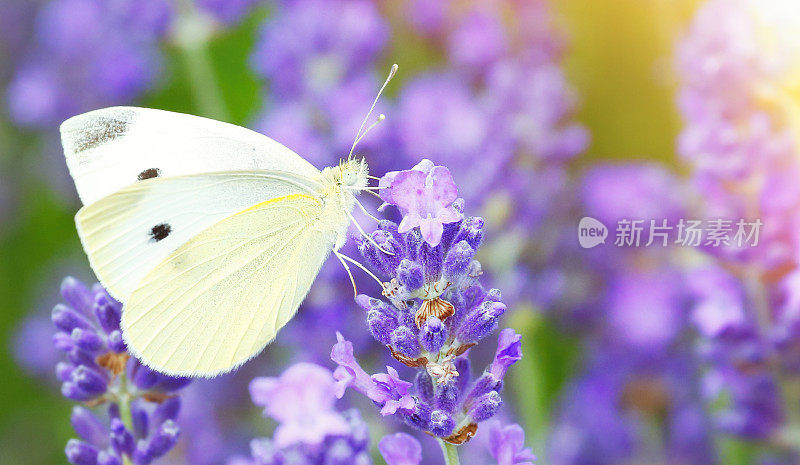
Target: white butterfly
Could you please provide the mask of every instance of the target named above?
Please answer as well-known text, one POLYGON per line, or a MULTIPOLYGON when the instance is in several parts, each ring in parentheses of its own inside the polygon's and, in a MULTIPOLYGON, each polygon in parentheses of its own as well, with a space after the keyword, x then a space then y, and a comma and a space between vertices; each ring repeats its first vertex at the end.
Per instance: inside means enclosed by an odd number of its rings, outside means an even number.
MULTIPOLYGON (((130 351, 146 365, 170 375, 210 377, 232 370, 259 353, 294 315, 327 256, 333 251, 339 259, 353 261, 337 252, 343 245, 356 201, 355 195, 367 188, 368 170, 366 162, 349 157, 337 166, 318 170, 289 149, 263 135, 238 126, 194 116, 146 108, 116 107, 97 110, 70 118, 60 126, 68 166, 84 206, 76 215, 77 230, 94 272, 112 296, 124 303, 122 319, 123 336, 130 351)), ((384 88, 397 69, 394 65, 384 88)))

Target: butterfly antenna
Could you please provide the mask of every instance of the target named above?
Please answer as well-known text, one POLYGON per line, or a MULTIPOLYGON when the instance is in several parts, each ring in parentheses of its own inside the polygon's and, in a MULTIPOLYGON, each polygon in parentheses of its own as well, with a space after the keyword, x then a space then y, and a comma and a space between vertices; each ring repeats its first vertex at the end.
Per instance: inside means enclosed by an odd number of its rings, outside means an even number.
MULTIPOLYGON (((388 76, 378 92, 366 116, 360 126, 350 150, 348 157, 352 155, 357 144, 361 139, 364 128, 382 93, 396 73, 398 69, 398 64, 393 64, 388 75, 388 76)), ((380 117, 378 122, 382 120, 380 117)), ((374 123, 370 128, 374 127, 374 123)))
MULTIPOLYGON (((380 114, 376 121, 372 124, 365 130, 363 132, 360 136, 359 135, 355 141, 354 140, 353 148, 374 128, 379 124, 386 119, 385 114, 380 114)), ((351 149, 351 153, 352 155, 352 151, 351 149)))

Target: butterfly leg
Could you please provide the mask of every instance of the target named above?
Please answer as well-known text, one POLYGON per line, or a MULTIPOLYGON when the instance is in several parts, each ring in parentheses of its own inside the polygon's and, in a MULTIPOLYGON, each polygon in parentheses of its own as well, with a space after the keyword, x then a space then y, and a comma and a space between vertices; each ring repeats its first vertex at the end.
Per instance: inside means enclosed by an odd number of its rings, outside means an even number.
POLYGON ((374 190, 364 189, 358 189, 359 192, 366 192, 382 200, 379 194, 373 191, 374 190))
POLYGON ((355 203, 359 206, 363 213, 369 217, 370 218, 379 223, 381 219, 379 219, 370 213, 369 212, 357 199, 355 203))
POLYGON ((364 237, 375 246, 382 252, 388 255, 394 255, 394 253, 388 251, 382 248, 371 236, 366 233, 356 220, 355 218, 349 211, 345 210, 345 211, 362 236, 364 237))
POLYGON ((348 274, 350 280, 353 288, 354 294, 354 300, 358 296, 357 289, 351 270, 348 264, 343 260, 342 255, 338 251, 334 251, 334 253, 339 260, 342 264, 348 274))
POLYGON ((357 266, 371 277, 381 286, 382 290, 385 290, 385 284, 373 273, 363 265, 357 261, 335 250, 334 253, 343 265, 348 272, 355 292, 356 286, 349 268, 345 261, 345 260, 357 266))

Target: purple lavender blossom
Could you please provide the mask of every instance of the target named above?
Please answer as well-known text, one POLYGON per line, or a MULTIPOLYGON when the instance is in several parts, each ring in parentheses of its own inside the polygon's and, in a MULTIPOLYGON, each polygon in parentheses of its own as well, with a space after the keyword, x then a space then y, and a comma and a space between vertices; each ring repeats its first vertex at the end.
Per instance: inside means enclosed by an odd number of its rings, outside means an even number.
POLYGON ((278 378, 255 378, 250 384, 250 393, 255 404, 265 407, 264 414, 274 419, 280 423, 273 436, 273 442, 278 447, 285 447, 297 443, 303 443, 317 445, 321 444, 326 436, 345 434, 349 432, 351 426, 332 408, 336 398, 331 395, 335 385, 335 381, 330 371, 315 364, 300 363, 291 366, 278 378))
MULTIPOLYGON (((488 446, 490 455, 495 459, 497 465, 532 465, 536 459, 531 450, 524 446, 524 432, 520 426, 516 424, 503 425, 497 420, 487 421, 488 431, 488 446)), ((405 433, 397 433, 383 437, 377 446, 387 465, 418 465, 422 463, 422 448, 417 438, 405 433)))
POLYGON ((443 225, 461 220, 462 216, 452 204, 458 197, 457 188, 448 169, 443 166, 435 166, 430 160, 424 159, 410 170, 390 172, 381 178, 380 186, 384 188, 381 192, 381 197, 387 204, 396 205, 404 216, 398 227, 399 234, 404 234, 418 226, 424 240, 432 247, 439 245, 443 231, 443 225))
POLYGON ((715 266, 707 266, 694 271, 694 299, 693 320, 700 334, 706 338, 699 345, 700 354, 709 366, 704 385, 704 392, 707 397, 714 399, 724 395, 732 400, 730 406, 717 412, 715 418, 718 428, 728 433, 756 439, 765 439, 779 429, 784 419, 777 382, 770 370, 769 361, 771 356, 769 344, 759 333, 757 322, 740 283, 729 273, 715 266))
POLYGON ((680 348, 658 353, 638 353, 627 350, 604 351, 601 347, 593 347, 591 360, 586 371, 576 379, 566 391, 549 440, 549 458, 555 465, 588 465, 626 463, 647 463, 653 456, 664 457, 675 463, 702 465, 717 463, 711 435, 710 420, 704 409, 703 400, 696 387, 699 379, 698 367, 692 353, 680 348), (665 432, 663 436, 669 440, 663 444, 649 444, 648 436, 639 434, 645 427, 644 422, 656 422, 665 432))
POLYGON ((31 341, 52 340, 54 334, 57 330, 53 326, 52 321, 43 315, 32 315, 25 319, 16 331, 13 346, 14 356, 17 363, 33 374, 51 377, 53 368, 60 360, 60 355, 50 344, 32 344, 31 341))
POLYGON ((385 416, 395 414, 399 410, 408 412, 414 410, 415 402, 408 390, 413 384, 401 380, 396 370, 391 367, 387 367, 387 372, 369 376, 360 366, 354 357, 352 343, 345 340, 341 334, 337 333, 338 343, 332 348, 331 359, 339 365, 334 373, 336 381, 336 395, 341 399, 347 387, 353 387, 369 397, 374 402, 381 405, 381 414, 385 416))
POLYGON ((451 61, 457 65, 476 70, 484 69, 493 65, 506 54, 510 47, 508 34, 502 22, 499 11, 486 8, 475 8, 467 13, 448 37, 448 51, 451 61))
POLYGON ((489 425, 489 429, 490 437, 489 441, 491 454, 497 461, 498 465, 532 465, 536 458, 530 448, 525 448, 524 443, 525 436, 523 430, 518 424, 514 424, 503 426, 498 420, 493 420, 489 425))
POLYGON ((698 11, 687 37, 678 46, 677 65, 684 84, 679 95, 678 104, 688 124, 679 140, 679 150, 694 169, 693 185, 706 200, 705 208, 711 217, 748 218, 759 217, 764 223, 759 248, 752 250, 732 247, 709 251, 727 260, 744 261, 768 268, 780 268, 793 259, 796 242, 790 232, 796 223, 797 196, 795 183, 786 181, 800 174, 800 165, 797 161, 798 143, 797 127, 790 122, 794 101, 780 97, 791 92, 785 89, 788 76, 793 76, 800 65, 796 59, 796 31, 799 23, 795 8, 779 1, 756 2, 748 0, 738 0, 733 2, 708 1, 698 11))
MULTIPOLYGON (((122 0, 110 2, 102 0, 47 0, 39 9, 36 16, 33 44, 24 55, 6 90, 9 113, 16 124, 39 128, 55 125, 70 116, 98 107, 131 102, 153 89, 161 72, 163 55, 159 48, 162 41, 174 39, 188 13, 169 0, 122 0)), ((241 19, 253 6, 255 0, 198 0, 196 8, 211 18, 212 27, 230 25, 241 19)))
POLYGON ((250 457, 234 457, 227 461, 228 465, 279 465, 288 463, 369 465, 371 461, 368 454, 369 438, 367 427, 356 410, 340 412, 334 408, 337 392, 333 374, 326 368, 311 363, 300 363, 291 366, 277 378, 255 378, 250 385, 250 392, 254 403, 265 407, 265 414, 279 423, 272 438, 256 438, 250 442, 250 457))
POLYGON ((298 0, 284 3, 277 13, 264 25, 263 34, 252 60, 253 66, 258 73, 270 79, 271 91, 283 100, 302 95, 323 96, 328 95, 330 90, 362 73, 366 66, 371 63, 388 39, 388 27, 374 4, 365 0, 298 0))
POLYGON ((172 13, 171 8, 165 0, 147 0, 143 2, 104 2, 96 0, 52 0, 44 5, 37 15, 34 47, 14 76, 7 90, 9 110, 14 121, 21 125, 40 127, 55 124, 67 117, 88 109, 118 102, 130 101, 152 86, 158 73, 160 57, 156 42, 166 34, 172 13))
MULTIPOLYGON (((367 324, 376 340, 386 345, 396 360, 418 371, 413 383, 400 379, 396 370, 387 366, 387 372, 370 376, 355 360, 352 344, 339 335, 330 357, 339 365, 334 374, 340 385, 340 395, 346 387, 352 387, 368 397, 380 407, 382 415, 393 415, 413 427, 455 444, 463 443, 473 436, 479 423, 492 417, 503 404, 499 394, 507 369, 522 357, 520 338, 511 328, 501 331, 494 361, 477 379, 472 381, 468 351, 495 330, 506 307, 500 300, 500 292, 495 289, 485 291, 479 283, 480 263, 473 258, 482 240, 483 219, 472 217, 444 224, 440 241, 434 246, 425 241, 419 226, 401 234, 398 224, 383 220, 370 236, 381 249, 370 241, 359 239, 359 249, 369 265, 381 276, 387 279, 383 294, 389 302, 361 294, 356 300, 367 313, 367 324)), ((382 183, 394 186, 401 175, 392 172, 382 183)), ((394 202, 403 191, 391 191, 383 199, 394 202)), ((460 217, 464 208, 460 201, 453 205, 460 217)), ((431 181, 451 183, 448 177, 431 181)))
POLYGON ((568 174, 567 164, 588 147, 589 133, 573 120, 578 101, 559 65, 563 44, 546 1, 510 1, 462 5, 457 2, 404 2, 405 18, 426 39, 426 44, 445 59, 434 68, 410 77, 399 91, 396 106, 386 120, 394 136, 376 159, 393 158, 412 165, 422 155, 448 167, 459 188, 458 194, 478 212, 493 219, 488 227, 491 239, 484 247, 483 266, 509 302, 521 303, 513 308, 532 306, 556 313, 591 313, 595 319, 600 313, 592 310, 593 285, 586 269, 575 271, 583 258, 572 251, 574 245, 563 242, 565 228, 572 228, 572 213, 576 208, 574 180, 568 174), (507 8, 513 15, 502 14, 507 8))
MULTIPOLYGON (((402 151, 408 159, 415 158, 422 154, 435 159, 448 167, 457 168, 459 173, 481 173, 480 178, 493 179, 493 166, 503 165, 493 152, 491 157, 485 157, 490 129, 488 111, 480 105, 479 99, 464 81, 454 74, 427 74, 415 78, 403 87, 398 100, 398 106, 392 116, 402 151)), ((465 182, 478 183, 467 176, 463 176, 465 182)), ((468 187, 469 192, 473 191, 473 187, 468 187)))
MULTIPOLYGON (((365 0, 302 0, 283 3, 263 26, 260 40, 251 58, 251 65, 257 74, 265 79, 267 102, 265 110, 255 127, 320 165, 329 165, 348 152, 356 132, 380 85, 379 76, 364 71, 374 64, 388 40, 388 25, 373 3, 365 0)), ((388 133, 379 126, 358 148, 368 151, 387 141, 388 133)), ((385 112, 385 102, 379 102, 376 113, 385 112)))
POLYGON ((165 454, 176 445, 180 430, 175 421, 180 408, 180 400, 174 393, 188 384, 190 379, 168 377, 153 371, 127 354, 120 327, 121 307, 99 284, 90 289, 74 278, 65 278, 61 290, 64 301, 53 309, 52 320, 58 331, 53 337, 55 347, 66 354, 66 360, 56 364, 56 375, 62 383, 61 392, 67 398, 90 405, 107 405, 108 426, 85 407, 76 407, 73 412, 72 423, 81 439, 69 440, 65 451, 68 460, 75 465, 120 464, 125 460, 137 465, 146 465, 165 454))
POLYGON ((68 461, 76 465, 101 464, 122 464, 125 458, 134 464, 148 464, 161 457, 171 450, 176 444, 181 431, 176 422, 180 403, 175 397, 163 402, 154 408, 146 408, 137 401, 130 407, 133 420, 133 428, 126 426, 115 404, 111 404, 108 411, 110 422, 108 427, 88 409, 81 407, 74 407, 71 419, 72 424, 81 439, 71 439, 67 444, 65 451, 68 461))
POLYGON ((685 216, 685 200, 682 195, 681 183, 675 176, 659 165, 651 164, 604 165, 600 164, 592 167, 584 176, 581 188, 581 200, 587 213, 596 218, 611 228, 621 219, 650 221, 666 219, 670 225, 674 225, 678 219, 685 216))
POLYGON ((232 24, 241 20, 258 2, 257 0, 196 0, 198 8, 210 14, 219 21, 226 24, 232 24))
POLYGON ((422 448, 418 440, 410 435, 402 432, 386 436, 378 443, 378 448, 387 465, 419 465, 422 460, 422 448))
MULTIPOLYGON (((800 68, 797 53, 798 8, 792 2, 739 0, 731 1, 708 0, 700 6, 685 37, 678 45, 676 64, 682 83, 677 103, 687 124, 678 141, 680 153, 692 169, 692 187, 704 200, 700 214, 713 218, 758 219, 763 223, 757 247, 730 246, 704 249, 712 262, 698 266, 692 320, 702 337, 698 348, 708 367, 704 393, 712 400, 727 399, 726 405, 716 415, 717 426, 728 433, 770 444, 798 426, 783 414, 798 402, 790 393, 800 367, 797 345, 796 291, 798 202, 797 179, 800 169, 797 157, 800 137, 794 119, 797 103, 787 85, 800 68)), ((789 458, 798 454, 797 445, 777 446, 789 458)))

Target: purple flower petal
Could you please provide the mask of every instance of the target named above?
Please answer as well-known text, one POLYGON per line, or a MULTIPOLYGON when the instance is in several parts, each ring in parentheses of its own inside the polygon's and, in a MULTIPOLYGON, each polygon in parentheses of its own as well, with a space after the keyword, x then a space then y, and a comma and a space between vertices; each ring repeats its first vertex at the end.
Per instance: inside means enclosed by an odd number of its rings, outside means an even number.
POLYGON ((281 448, 295 443, 320 444, 327 435, 346 434, 349 430, 349 426, 342 416, 333 410, 333 405, 339 392, 333 374, 326 368, 310 363, 299 363, 292 366, 276 378, 255 378, 250 384, 250 390, 254 403, 265 407, 265 413, 280 423, 275 432, 274 441, 281 448))
POLYGON ((498 340, 498 347, 493 361, 490 368, 490 372, 499 380, 503 378, 508 368, 522 358, 521 341, 521 335, 516 333, 513 328, 506 328, 500 332, 498 340))
POLYGON ((417 439, 410 435, 405 433, 394 433, 396 434, 386 436, 379 441, 378 448, 387 465, 419 465, 422 460, 422 449, 420 444, 417 439))
POLYGON ((396 205, 404 216, 398 228, 398 232, 405 233, 418 226, 424 240, 432 246, 440 244, 443 231, 443 225, 461 220, 462 216, 452 205, 458 196, 457 188, 450 172, 445 166, 434 166, 430 160, 424 159, 412 169, 387 173, 378 183, 382 188, 381 197, 386 203, 396 205))
POLYGON ((494 421, 489 425, 490 441, 490 451, 492 455, 497 461, 499 465, 531 465, 536 458, 530 449, 524 447, 524 431, 519 425, 514 424, 503 427, 499 421, 494 421))
POLYGON ((373 388, 375 384, 371 377, 360 367, 353 354, 353 346, 351 342, 344 339, 341 333, 337 333, 337 342, 333 347, 331 353, 331 359, 339 365, 333 375, 338 384, 335 389, 336 397, 341 398, 346 388, 351 386, 360 392, 366 394, 373 388))

